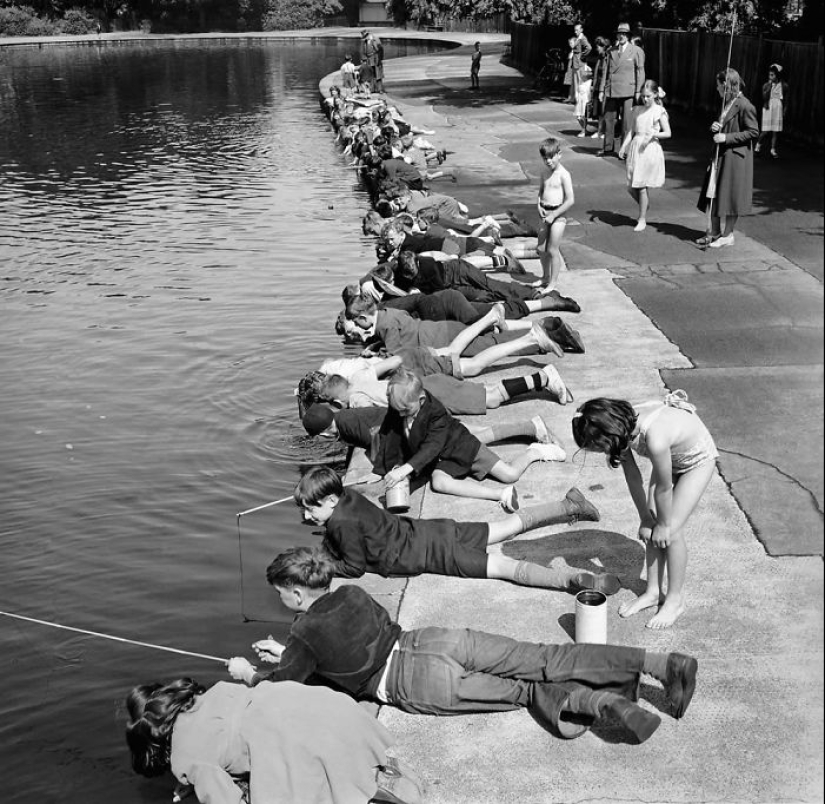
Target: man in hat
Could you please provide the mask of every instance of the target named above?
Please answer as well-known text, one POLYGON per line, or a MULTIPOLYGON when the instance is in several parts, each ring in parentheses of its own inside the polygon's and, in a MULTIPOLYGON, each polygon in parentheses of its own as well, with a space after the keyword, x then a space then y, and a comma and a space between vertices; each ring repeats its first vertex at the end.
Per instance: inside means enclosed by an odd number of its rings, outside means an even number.
POLYGON ((622 138, 626 135, 625 128, 630 118, 630 114, 634 101, 640 98, 645 78, 644 64, 645 58, 643 50, 629 41, 631 27, 626 23, 620 23, 617 27, 617 43, 607 54, 606 66, 601 76, 598 89, 600 103, 604 103, 605 117, 604 149, 598 152, 599 156, 615 155, 615 130, 617 114, 621 111, 623 131, 622 138))
POLYGON ((361 31, 362 39, 361 64, 367 66, 368 70, 367 72, 371 74, 371 91, 381 93, 384 91, 383 84, 383 46, 379 38, 365 29, 361 31))

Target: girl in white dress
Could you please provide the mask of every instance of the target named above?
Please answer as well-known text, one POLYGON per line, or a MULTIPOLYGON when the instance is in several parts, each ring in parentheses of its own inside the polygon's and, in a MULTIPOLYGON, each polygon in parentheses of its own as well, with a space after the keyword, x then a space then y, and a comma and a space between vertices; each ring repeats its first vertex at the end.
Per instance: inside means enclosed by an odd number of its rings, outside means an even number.
POLYGON ((641 91, 642 105, 634 108, 631 114, 627 134, 619 151, 619 157, 627 159, 627 169, 628 191, 639 206, 639 216, 634 231, 640 232, 646 228, 646 217, 649 205, 649 188, 663 186, 665 178, 664 156, 659 140, 670 138, 671 132, 668 115, 662 103, 663 92, 653 80, 646 80, 641 91))
POLYGON ((783 131, 783 121, 787 105, 788 85, 786 81, 782 79, 783 69, 778 63, 770 64, 769 73, 769 80, 764 84, 762 89, 763 101, 761 133, 753 152, 759 153, 761 149, 761 141, 770 134, 771 142, 770 154, 774 159, 778 156, 776 148, 779 133, 783 131))

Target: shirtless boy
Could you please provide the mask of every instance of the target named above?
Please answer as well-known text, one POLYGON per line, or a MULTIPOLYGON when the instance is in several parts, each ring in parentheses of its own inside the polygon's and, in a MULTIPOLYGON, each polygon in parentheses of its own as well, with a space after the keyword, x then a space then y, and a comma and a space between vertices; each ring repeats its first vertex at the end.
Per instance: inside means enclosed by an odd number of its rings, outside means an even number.
POLYGON ((539 295, 549 294, 555 289, 562 264, 562 258, 559 246, 567 223, 564 214, 575 202, 570 173, 561 164, 561 142, 553 137, 549 137, 541 143, 539 150, 545 166, 540 180, 537 209, 542 222, 537 248, 543 273, 542 278, 536 284, 539 295))

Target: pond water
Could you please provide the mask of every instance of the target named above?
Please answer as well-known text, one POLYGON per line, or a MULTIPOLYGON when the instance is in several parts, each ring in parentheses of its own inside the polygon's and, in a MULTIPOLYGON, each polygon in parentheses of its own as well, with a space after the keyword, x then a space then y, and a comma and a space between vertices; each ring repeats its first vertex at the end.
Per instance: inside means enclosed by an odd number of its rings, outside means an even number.
MULTIPOLYGON (((269 633, 283 639, 290 617, 264 582, 264 566, 282 547, 316 541, 290 502, 243 518, 239 536, 237 512, 290 494, 304 464, 344 457, 340 450, 312 447, 300 433, 292 390, 303 373, 343 349, 332 328, 343 284, 374 261, 373 243, 359 234, 367 201, 318 108, 317 83, 356 41, 174 42, 0 49, 0 398, 2 402, 1 611, 219 657, 250 653, 249 643, 269 633)), ((76 634, 0 616, 0 666, 5 684, 0 713, 3 801, 130 802, 169 801, 170 779, 146 780, 131 773, 123 733, 123 697, 133 684, 190 674, 206 685, 226 677, 222 664, 76 634)), ((387 43, 387 57, 426 48, 387 43)))

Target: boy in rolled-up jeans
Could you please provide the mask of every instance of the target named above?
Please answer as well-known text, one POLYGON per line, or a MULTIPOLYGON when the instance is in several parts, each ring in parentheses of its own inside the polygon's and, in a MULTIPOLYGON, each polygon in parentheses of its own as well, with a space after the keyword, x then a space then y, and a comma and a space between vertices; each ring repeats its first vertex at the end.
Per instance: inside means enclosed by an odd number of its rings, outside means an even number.
POLYGON ((358 586, 344 585, 331 592, 329 588, 336 569, 322 549, 293 548, 278 556, 267 568, 267 581, 277 590, 284 605, 297 613, 285 646, 270 638, 252 644, 261 661, 279 665, 275 669, 258 671, 245 659, 237 656, 228 662, 231 676, 252 685, 268 681, 306 681, 311 675, 327 681, 359 700, 376 700, 410 713, 448 715, 527 708, 542 727, 565 739, 581 735, 596 718, 609 714, 616 716, 640 743, 649 738, 660 724, 659 716, 636 705, 640 676, 644 672, 659 680, 665 687, 674 717, 681 719, 689 705, 695 688, 697 661, 680 653, 656 653, 639 648, 611 645, 529 643, 479 631, 429 627, 406 632, 390 619, 388 612, 358 586))

